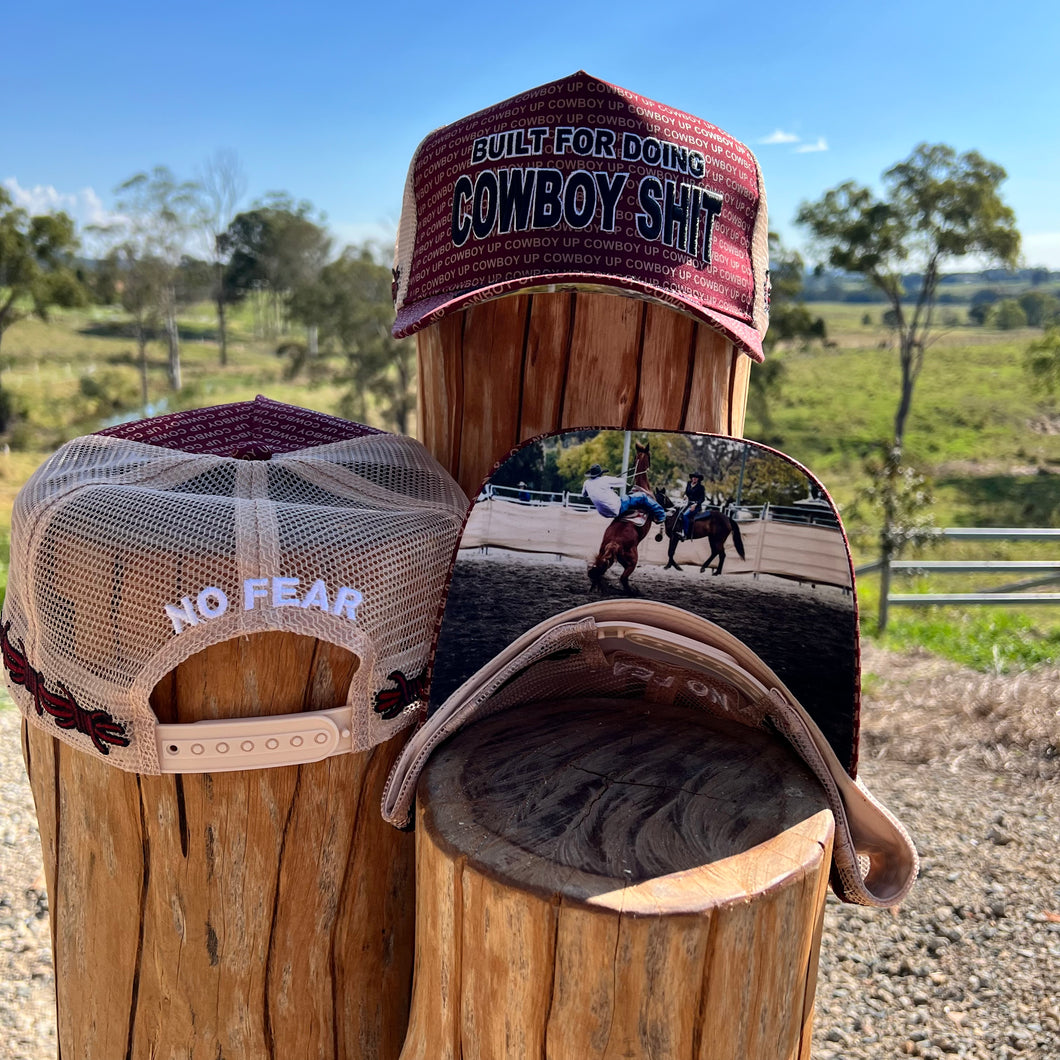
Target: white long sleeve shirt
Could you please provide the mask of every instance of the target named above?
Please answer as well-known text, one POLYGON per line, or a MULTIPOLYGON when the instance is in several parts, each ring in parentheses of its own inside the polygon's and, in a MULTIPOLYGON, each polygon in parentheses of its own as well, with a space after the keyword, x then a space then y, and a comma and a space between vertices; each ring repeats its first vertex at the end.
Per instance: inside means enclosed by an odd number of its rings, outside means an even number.
POLYGON ((624 484, 623 480, 616 476, 601 475, 594 478, 586 479, 583 486, 583 493, 593 504, 599 514, 612 518, 616 517, 620 514, 621 499, 616 490, 620 489, 624 484))

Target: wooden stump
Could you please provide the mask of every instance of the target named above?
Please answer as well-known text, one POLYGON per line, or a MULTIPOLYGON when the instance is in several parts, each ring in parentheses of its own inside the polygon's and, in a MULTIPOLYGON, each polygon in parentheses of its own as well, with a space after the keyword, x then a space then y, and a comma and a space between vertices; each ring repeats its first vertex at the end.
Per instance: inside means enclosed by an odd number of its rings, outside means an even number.
POLYGON ((701 431, 742 435, 751 361, 721 334, 683 314, 656 303, 595 291, 515 294, 474 305, 417 334, 419 361, 419 437, 468 494, 474 495, 495 463, 520 441, 563 428, 606 427, 701 431))
MULTIPOLYGON (((60 1053, 64 1060, 254 1060, 267 1057, 388 1060, 398 1057, 405 1032, 411 981, 413 931, 412 840, 379 818, 380 789, 402 741, 312 764, 243 772, 153 777, 125 773, 24 724, 24 752, 38 813, 51 915, 60 1053)), ((357 661, 350 653, 314 638, 264 632, 214 646, 184 662, 155 689, 151 704, 162 723, 328 709, 344 702, 357 661)))
POLYGON ((412 1016, 401 1060, 806 1060, 809 1056, 817 960, 834 825, 819 784, 787 747, 754 730, 669 706, 623 701, 573 701, 530 705, 473 723, 437 751, 420 779, 417 831, 417 944, 412 1016))

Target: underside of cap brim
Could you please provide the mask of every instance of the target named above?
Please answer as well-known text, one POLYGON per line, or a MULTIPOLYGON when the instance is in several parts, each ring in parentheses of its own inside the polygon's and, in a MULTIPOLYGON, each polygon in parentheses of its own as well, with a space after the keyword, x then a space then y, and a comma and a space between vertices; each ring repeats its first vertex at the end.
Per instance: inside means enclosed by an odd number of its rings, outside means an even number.
MULTIPOLYGON (((526 632, 457 689, 408 742, 388 779, 382 805, 383 816, 394 824, 403 822, 409 811, 420 772, 434 747, 474 718, 537 701, 550 685, 587 692, 577 684, 573 669, 598 647, 595 624, 612 620, 633 622, 639 630, 658 630, 678 635, 682 643, 672 656, 671 667, 693 664, 698 654, 717 649, 722 654, 710 656, 713 668, 755 701, 746 712, 725 705, 726 716, 782 735, 820 782, 836 823, 832 884, 842 901, 887 908, 903 901, 916 879, 920 862, 912 839, 897 818, 871 795, 840 762, 821 731, 771 668, 740 640, 713 622, 655 601, 596 601, 565 611, 526 632), (539 665, 554 667, 552 675, 536 681, 532 672, 539 665)), ((587 672, 602 690, 609 667, 589 659, 587 672)), ((622 678, 624 690, 631 679, 628 673, 622 678)))
POLYGON ((564 273, 530 276, 458 292, 448 292, 402 306, 397 313, 392 331, 395 338, 405 338, 439 322, 454 313, 489 300, 515 294, 563 291, 580 291, 638 298, 656 303, 689 316, 721 333, 758 364, 764 360, 761 335, 753 325, 717 311, 708 309, 669 290, 632 279, 620 278, 604 274, 564 273))

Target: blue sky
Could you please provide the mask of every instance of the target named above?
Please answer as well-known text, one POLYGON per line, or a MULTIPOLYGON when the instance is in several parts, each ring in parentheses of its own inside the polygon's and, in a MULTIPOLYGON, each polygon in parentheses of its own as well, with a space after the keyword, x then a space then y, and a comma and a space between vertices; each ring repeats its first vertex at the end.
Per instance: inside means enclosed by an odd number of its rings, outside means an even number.
POLYGON ((189 178, 219 149, 236 151, 249 181, 246 203, 274 188, 313 202, 341 239, 393 238, 408 161, 429 130, 531 87, 580 69, 717 124, 753 148, 764 171, 772 224, 794 246, 805 238, 791 223, 799 203, 848 178, 871 184, 923 140, 977 150, 1009 172, 1003 192, 1024 234, 1024 262, 1060 269, 1060 25, 1054 4, 1033 0, 1008 5, 942 2, 661 5, 655 0, 640 3, 442 4, 205 2, 159 5, 38 0, 8 8, 1 68, 0 181, 31 209, 65 208, 84 223, 106 216, 120 181, 160 163, 189 178))

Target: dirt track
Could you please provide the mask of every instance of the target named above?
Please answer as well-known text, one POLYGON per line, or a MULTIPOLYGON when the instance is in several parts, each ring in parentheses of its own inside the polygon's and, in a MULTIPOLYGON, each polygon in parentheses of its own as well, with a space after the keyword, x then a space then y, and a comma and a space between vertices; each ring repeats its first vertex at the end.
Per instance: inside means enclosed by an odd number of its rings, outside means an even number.
MULTIPOLYGON (((819 723, 844 763, 849 757, 851 738, 850 720, 857 667, 853 602, 850 594, 832 587, 803 584, 767 576, 701 574, 693 564, 678 572, 642 565, 630 580, 639 596, 667 603, 702 615, 738 636, 771 666, 819 723)), ((607 575, 602 595, 590 586, 584 562, 575 560, 544 561, 539 557, 495 550, 489 554, 475 554, 457 563, 435 666, 431 703, 440 704, 463 680, 529 628, 562 611, 602 596, 625 596, 614 572, 607 575)))

